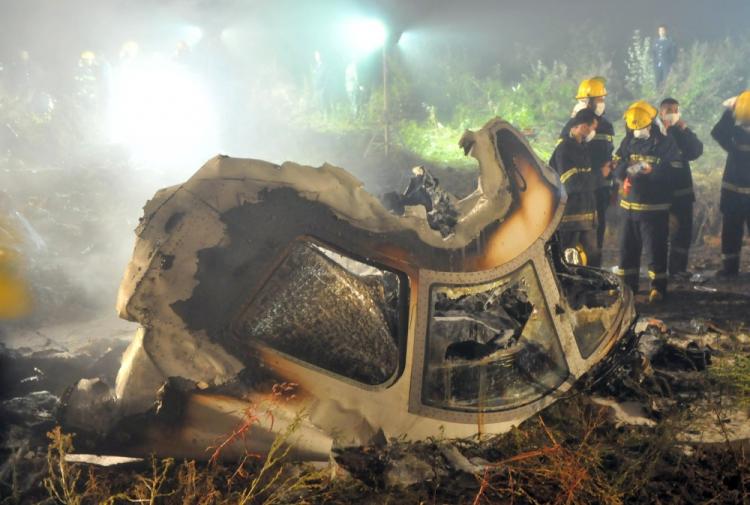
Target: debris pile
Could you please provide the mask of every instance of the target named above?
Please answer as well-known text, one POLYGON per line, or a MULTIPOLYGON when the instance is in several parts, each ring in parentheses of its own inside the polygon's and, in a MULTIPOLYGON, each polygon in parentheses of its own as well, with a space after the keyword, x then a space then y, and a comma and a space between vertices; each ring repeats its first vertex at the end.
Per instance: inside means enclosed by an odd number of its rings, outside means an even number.
POLYGON ((383 197, 383 203, 385 207, 399 215, 403 215, 407 206, 422 206, 426 213, 427 222, 431 228, 440 232, 443 237, 449 236, 458 222, 459 213, 457 207, 455 197, 439 186, 439 181, 426 169, 422 166, 413 168, 413 175, 406 189, 400 195, 394 192, 386 193, 383 197))
MULTIPOLYGON (((66 398, 66 420, 71 428, 104 434, 104 439, 120 444, 107 449, 141 457, 150 453, 205 458, 205 444, 241 421, 242 411, 268 402, 274 384, 296 384, 295 395, 271 421, 256 427, 255 450, 265 453, 277 432, 301 410, 311 413, 303 422, 297 455, 315 460, 326 460, 332 446, 364 446, 378 439, 404 436, 416 441, 445 432, 450 437, 470 437, 481 431, 502 433, 552 403, 604 357, 627 332, 634 315, 632 298, 614 276, 593 269, 561 269, 548 250, 565 205, 557 176, 535 154, 521 134, 508 123, 496 118, 478 132, 465 132, 460 145, 479 162, 480 174, 475 191, 459 201, 447 194, 430 173, 419 167, 399 204, 404 213, 390 212, 347 171, 328 165, 319 168, 222 157, 212 159, 184 184, 159 191, 144 209, 133 256, 125 274, 118 298, 119 315, 141 325, 125 354, 112 391, 92 381, 80 382, 66 398), (161 404, 160 395, 175 391, 175 384, 189 385, 178 392, 175 412, 161 404), (103 412, 86 417, 78 413, 98 409, 103 412)), ((240 458, 246 448, 234 442, 224 453, 240 458)))

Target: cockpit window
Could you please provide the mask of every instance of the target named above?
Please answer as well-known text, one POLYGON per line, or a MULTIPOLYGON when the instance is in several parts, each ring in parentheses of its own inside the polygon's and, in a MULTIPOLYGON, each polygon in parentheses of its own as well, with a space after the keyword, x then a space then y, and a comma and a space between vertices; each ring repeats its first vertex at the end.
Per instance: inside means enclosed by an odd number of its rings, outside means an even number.
POLYGON ((451 285, 433 285, 430 294, 431 306, 423 381, 422 400, 426 405, 457 411, 499 411, 515 408, 536 400, 560 386, 568 375, 567 365, 542 294, 540 284, 530 262, 509 276, 484 284, 463 286, 451 285))
POLYGON ((399 368, 401 343, 407 327, 408 301, 407 281, 405 276, 352 259, 315 243, 298 241, 294 244, 289 253, 268 279, 243 315, 238 326, 243 337, 259 342, 309 364, 368 385, 382 384, 395 375, 399 368))
POLYGON ((591 356, 607 335, 617 316, 622 302, 621 292, 616 279, 612 274, 605 272, 592 270, 579 266, 567 264, 564 272, 557 272, 557 277, 562 288, 562 293, 574 314, 573 321, 573 331, 582 356, 585 360, 591 356))

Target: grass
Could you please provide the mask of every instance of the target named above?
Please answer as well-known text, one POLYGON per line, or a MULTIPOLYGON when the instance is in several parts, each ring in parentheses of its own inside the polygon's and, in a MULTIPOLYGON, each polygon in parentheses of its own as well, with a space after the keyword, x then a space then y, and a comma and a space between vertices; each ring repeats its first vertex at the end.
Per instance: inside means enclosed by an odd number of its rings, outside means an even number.
POLYGON ((55 503, 72 504, 104 503, 110 505, 130 503, 207 505, 212 504, 340 504, 357 502, 400 503, 459 503, 578 504, 599 503, 607 505, 680 502, 678 494, 691 494, 697 499, 703 494, 712 493, 718 503, 739 503, 750 498, 744 490, 750 468, 745 452, 731 447, 696 447, 691 455, 685 454, 677 438, 689 420, 686 411, 668 416, 654 428, 613 426, 605 409, 590 402, 586 396, 578 395, 561 401, 507 433, 479 441, 430 440, 414 443, 396 439, 384 448, 365 448, 365 455, 376 453, 387 462, 411 454, 435 467, 435 478, 407 487, 387 487, 376 482, 369 485, 344 474, 334 478, 331 471, 289 461, 291 436, 300 428, 301 416, 279 434, 264 459, 248 454, 235 465, 209 464, 152 457, 146 470, 111 470, 64 463, 64 455, 73 450, 72 437, 57 428, 50 433, 49 467, 45 487, 55 503), (473 476, 454 471, 444 460, 440 448, 450 443, 466 457, 483 465, 473 476))
POLYGON ((492 464, 486 468, 480 479, 479 489, 472 503, 478 505, 482 503, 494 503, 510 499, 527 499, 533 502, 538 501, 539 489, 545 489, 548 495, 545 500, 551 503, 579 504, 596 503, 618 505, 622 503, 622 492, 609 482, 601 468, 601 451, 600 442, 596 441, 594 434, 604 424, 606 417, 605 409, 599 409, 583 423, 585 427, 581 439, 575 444, 561 444, 557 437, 540 416, 538 420, 538 430, 546 438, 546 442, 542 447, 526 451, 492 464))
MULTIPOLYGON (((47 475, 43 483, 49 497, 57 503, 66 505, 139 503, 152 505, 173 503, 203 505, 213 504, 268 505, 297 502, 322 493, 330 486, 330 471, 317 469, 310 466, 290 463, 289 456, 292 446, 290 439, 298 430, 305 417, 299 413, 286 428, 277 434, 267 454, 263 456, 246 452, 240 461, 233 465, 220 464, 217 452, 208 463, 186 460, 178 463, 172 458, 150 457, 147 470, 116 470, 68 463, 64 457, 74 451, 73 436, 62 432, 58 426, 47 434, 50 441, 47 456, 47 475)), ((249 429, 256 424, 258 417, 249 410, 241 425, 227 437, 228 443, 217 445, 216 452, 225 447, 239 436, 252 436, 249 429)))
MULTIPOLYGON (((333 467, 319 468, 290 460, 293 438, 306 418, 301 412, 279 432, 265 456, 246 452, 239 462, 223 462, 220 451, 239 438, 252 437, 259 418, 272 415, 273 406, 295 396, 295 384, 276 384, 271 402, 246 411, 243 421, 226 436, 226 443, 218 443, 210 462, 152 457, 142 468, 108 469, 67 463, 64 456, 74 451, 73 436, 55 428, 49 434, 44 487, 49 498, 58 504, 123 504, 130 503, 211 505, 235 504, 248 505, 376 503, 448 503, 589 504, 615 505, 641 503, 750 503, 750 463, 745 450, 725 434, 725 443, 711 446, 687 444, 682 436, 696 419, 715 419, 720 428, 734 402, 746 402, 750 392, 750 356, 740 340, 729 338, 716 344, 720 352, 713 365, 703 372, 687 369, 643 376, 639 368, 619 372, 606 383, 629 399, 634 395, 661 416, 655 427, 614 425, 606 409, 590 401, 590 391, 575 391, 509 432, 476 440, 448 440, 443 437, 415 442, 393 438, 387 446, 349 449, 338 455, 354 465, 350 474, 333 467), (414 457, 433 468, 425 480, 409 486, 386 485, 385 472, 414 457), (477 468, 473 476, 454 469, 443 452, 447 444, 457 450, 477 468), (674 383, 666 388, 652 380, 657 376, 674 383), (690 383, 690 395, 684 388, 690 383)), ((22 503, 19 492, 6 503, 22 503)))
POLYGON ((50 440, 47 455, 48 476, 43 480, 43 484, 49 495, 59 503, 67 505, 78 505, 82 503, 85 495, 80 494, 78 490, 81 479, 81 469, 66 462, 65 455, 73 450, 72 434, 63 434, 59 426, 47 434, 50 440))
POLYGON ((726 388, 733 398, 743 407, 750 407, 750 356, 738 354, 722 361, 714 366, 710 368, 710 375, 718 382, 720 386, 726 388))

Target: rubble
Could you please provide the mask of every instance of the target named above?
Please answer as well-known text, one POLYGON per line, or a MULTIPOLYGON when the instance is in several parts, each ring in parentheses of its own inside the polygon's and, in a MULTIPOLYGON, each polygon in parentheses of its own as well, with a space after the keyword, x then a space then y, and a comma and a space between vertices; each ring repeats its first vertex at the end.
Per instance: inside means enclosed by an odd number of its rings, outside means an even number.
POLYGON ((384 473, 384 486, 391 487, 403 486, 407 487, 416 484, 435 479, 437 476, 433 467, 416 456, 412 454, 406 454, 403 459, 391 460, 387 466, 384 473))
POLYGON ((384 206, 400 215, 404 214, 407 206, 422 206, 426 212, 427 221, 431 228, 440 232, 443 237, 449 236, 453 231, 453 227, 457 224, 458 214, 455 197, 439 186, 439 180, 422 166, 413 168, 413 176, 403 194, 387 193, 383 198, 384 206))
POLYGON ((3 414, 3 424, 9 424, 22 425, 31 428, 39 426, 49 426, 55 421, 56 413, 59 403, 59 398, 48 391, 35 391, 25 396, 16 397, 5 400, 0 404, 0 409, 3 414))
POLYGON ((613 424, 617 427, 624 425, 629 425, 653 427, 656 425, 656 421, 649 416, 649 412, 644 405, 639 402, 632 401, 618 402, 610 398, 592 397, 592 403, 606 407, 610 410, 610 414, 613 424))
POLYGON ((63 400, 63 408, 60 417, 61 422, 73 429, 80 428, 89 429, 94 428, 100 434, 107 433, 114 425, 117 414, 115 399, 112 394, 111 388, 105 381, 98 379, 82 379, 65 393, 63 400))
POLYGON ((65 461, 69 463, 73 463, 93 465, 101 467, 120 467, 132 465, 139 465, 145 462, 143 458, 135 458, 116 456, 107 456, 88 454, 67 454, 65 457, 65 461))
MULTIPOLYGON (((331 447, 367 445, 380 436, 418 440, 441 434, 456 438, 504 431, 549 405, 613 350, 634 319, 632 296, 616 277, 598 270, 564 265, 550 247, 566 199, 555 173, 538 159, 521 134, 506 122, 495 119, 478 132, 467 132, 459 143, 480 165, 476 191, 459 201, 447 195, 429 173, 420 168, 402 201, 404 213, 392 212, 343 169, 327 165, 317 168, 217 156, 183 184, 162 190, 145 206, 132 259, 124 276, 118 299, 118 314, 141 325, 123 357, 113 392, 115 406, 99 402, 108 412, 117 412, 116 432, 127 433, 127 455, 162 454, 206 458, 205 448, 245 419, 248 411, 273 412, 273 422, 255 414, 253 440, 222 445, 223 457, 238 457, 247 450, 261 451, 302 411, 306 412, 295 448, 298 458, 325 460, 331 447), (281 399, 274 388, 293 383, 281 399), (137 417, 139 430, 127 429, 137 417)), ((84 394, 69 397, 68 411, 86 410, 95 403, 84 394)), ((107 417, 93 415, 91 432, 100 432, 107 417)))

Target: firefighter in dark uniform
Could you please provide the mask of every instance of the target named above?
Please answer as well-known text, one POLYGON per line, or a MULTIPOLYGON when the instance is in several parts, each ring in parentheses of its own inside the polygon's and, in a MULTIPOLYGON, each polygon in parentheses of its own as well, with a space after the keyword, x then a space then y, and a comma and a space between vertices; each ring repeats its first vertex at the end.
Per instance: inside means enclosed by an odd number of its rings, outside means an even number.
POLYGON ((722 181, 720 208, 723 215, 722 224, 722 267, 717 275, 727 277, 735 277, 739 274, 740 256, 744 227, 747 226, 750 234, 750 89, 738 96, 731 108, 725 112, 710 134, 728 154, 722 181))
MULTIPOLYGON (((607 94, 604 77, 594 77, 581 81, 576 97, 578 101, 573 112, 573 117, 580 110, 586 108, 591 109, 597 116, 598 121, 596 133, 588 145, 591 157, 591 165, 595 180, 595 194, 597 218, 596 229, 597 249, 602 251, 606 228, 606 213, 610 203, 613 191, 612 170, 612 156, 614 149, 613 139, 614 135, 614 128, 611 122, 604 116, 605 108, 605 98, 607 94), (603 176, 605 164, 608 176, 603 176)), ((572 118, 564 127, 561 133, 560 142, 568 138, 571 126, 572 118)))
POLYGON ((617 272, 634 293, 638 293, 641 251, 645 248, 649 261, 649 277, 652 283, 648 302, 658 302, 664 298, 667 288, 667 244, 669 228, 669 211, 672 195, 673 163, 680 161, 680 152, 672 138, 663 134, 655 121, 657 114, 656 108, 638 101, 627 110, 624 117, 628 131, 615 156, 617 163, 614 176, 622 183, 622 195, 620 206, 623 210, 620 240, 620 260, 617 272))
POLYGON ((660 105, 659 115, 667 135, 674 140, 681 153, 681 160, 674 163, 672 203, 670 209, 670 220, 675 224, 670 231, 669 242, 669 260, 668 271, 671 276, 677 276, 687 273, 689 250, 692 239, 693 213, 693 205, 695 198, 690 163, 700 157, 703 152, 703 145, 696 135, 681 118, 678 101, 672 98, 665 98, 660 105))
POLYGON ((584 108, 576 113, 569 123, 569 135, 559 142, 550 161, 550 166, 556 170, 566 191, 568 198, 563 217, 558 230, 562 249, 578 249, 581 253, 580 258, 582 263, 592 266, 601 266, 601 256, 596 237, 596 204, 595 195, 597 178, 592 165, 590 149, 590 144, 596 133, 598 117, 592 109, 584 108))

